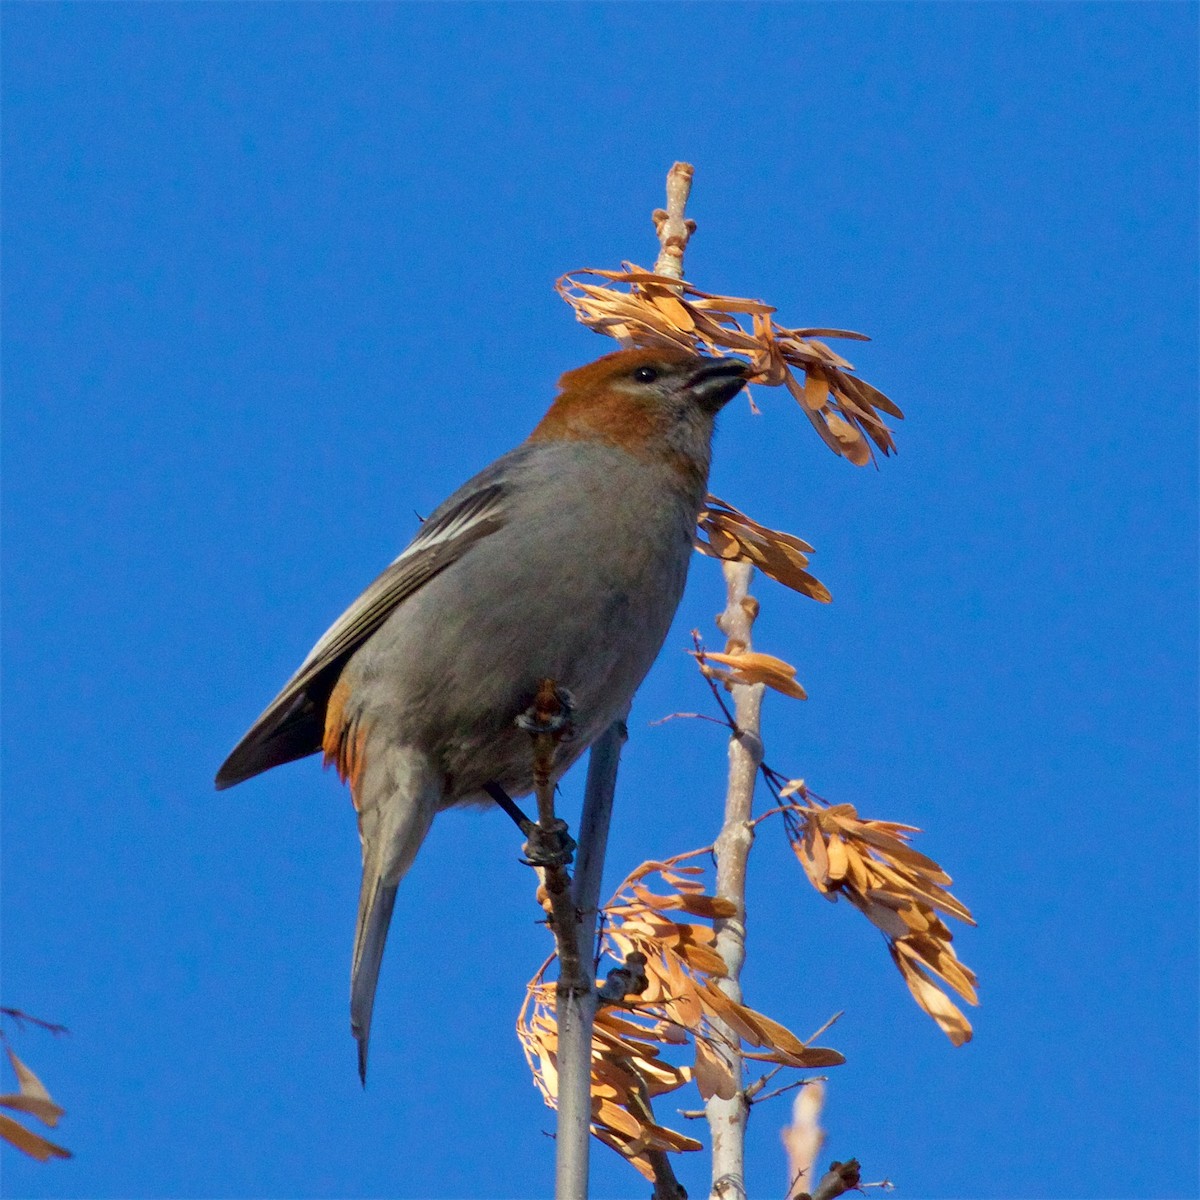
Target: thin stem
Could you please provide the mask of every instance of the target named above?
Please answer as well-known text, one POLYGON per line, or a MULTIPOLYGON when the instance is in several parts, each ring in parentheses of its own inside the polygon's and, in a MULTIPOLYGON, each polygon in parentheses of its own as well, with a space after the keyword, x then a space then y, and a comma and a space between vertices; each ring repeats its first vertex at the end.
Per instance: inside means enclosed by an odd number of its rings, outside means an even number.
POLYGON ((667 174, 667 208, 657 210, 652 214, 660 246, 660 250, 653 273, 679 280, 683 280, 683 259, 689 239, 696 227, 695 222, 687 219, 684 214, 694 175, 694 168, 688 163, 676 162, 667 174))
POLYGON ((822 1178, 811 1194, 811 1200, 834 1200, 848 1191, 859 1189, 860 1183, 860 1166, 856 1159, 850 1159, 844 1163, 833 1161, 829 1170, 822 1178))
POLYGON ((558 1028, 558 1106, 556 1152, 556 1200, 586 1200, 588 1190, 591 1108, 591 1064, 593 1025, 598 1000, 591 963, 597 930, 598 902, 621 748, 627 736, 624 718, 613 723, 591 747, 580 831, 577 867, 568 895, 572 912, 571 936, 577 976, 568 982, 566 964, 562 965, 556 996, 556 1013, 558 1028))
MULTIPOLYGON (((735 1003, 741 1003, 740 972, 745 958, 745 883, 748 855, 755 835, 751 822, 754 787, 762 757, 760 716, 764 685, 733 684, 733 713, 714 686, 714 693, 735 732, 729 743, 729 771, 724 824, 714 845, 716 860, 716 894, 736 905, 735 915, 715 921, 716 948, 726 964, 727 975, 717 984, 735 1003)), ((738 1034, 714 1020, 715 1031, 724 1038, 738 1092, 728 1100, 713 1096, 705 1103, 712 1139, 712 1200, 744 1200, 746 1195, 744 1161, 745 1126, 749 1106, 742 1087, 743 1065, 738 1034)), ((751 630, 759 605, 747 592, 754 570, 746 563, 724 562, 728 604, 717 622, 731 644, 746 652, 752 649, 751 630)))

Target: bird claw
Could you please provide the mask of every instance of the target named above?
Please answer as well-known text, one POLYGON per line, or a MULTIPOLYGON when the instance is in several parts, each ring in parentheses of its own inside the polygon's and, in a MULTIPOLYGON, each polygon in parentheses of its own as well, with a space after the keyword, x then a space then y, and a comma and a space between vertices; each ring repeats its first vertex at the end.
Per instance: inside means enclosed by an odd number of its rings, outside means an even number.
POLYGON ((531 866, 543 868, 560 868, 571 864, 577 844, 568 831, 567 822, 557 818, 548 829, 537 823, 528 822, 528 827, 523 830, 528 838, 522 850, 525 856, 522 861, 531 866))
POLYGON ((519 728, 532 735, 546 734, 559 735, 559 740, 567 740, 573 732, 571 717, 573 706, 573 698, 567 690, 553 685, 550 681, 545 681, 539 691, 534 703, 516 718, 516 723, 519 728))

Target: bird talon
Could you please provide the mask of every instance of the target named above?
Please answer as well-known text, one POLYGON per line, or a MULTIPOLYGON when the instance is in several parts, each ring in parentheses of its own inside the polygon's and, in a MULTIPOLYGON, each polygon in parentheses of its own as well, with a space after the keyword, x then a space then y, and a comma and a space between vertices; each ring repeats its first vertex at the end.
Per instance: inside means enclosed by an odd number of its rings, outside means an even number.
POLYGON ((522 861, 531 866, 545 868, 565 867, 572 862, 577 843, 570 835, 565 821, 557 818, 549 829, 531 822, 527 834, 527 840, 523 848, 524 857, 522 861))
POLYGON ((574 732, 571 716, 574 704, 572 695, 565 689, 556 686, 548 680, 543 682, 534 701, 525 711, 518 715, 515 722, 519 728, 532 735, 546 734, 557 735, 557 740, 562 741, 568 740, 574 732))

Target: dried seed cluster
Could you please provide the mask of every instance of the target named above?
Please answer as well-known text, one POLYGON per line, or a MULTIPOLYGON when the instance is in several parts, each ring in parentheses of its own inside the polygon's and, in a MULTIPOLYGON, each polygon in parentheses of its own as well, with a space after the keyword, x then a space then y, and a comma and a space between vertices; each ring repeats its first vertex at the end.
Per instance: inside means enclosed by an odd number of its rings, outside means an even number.
POLYGON ((574 308, 578 321, 629 345, 643 346, 667 344, 718 355, 729 352, 748 356, 754 371, 751 383, 787 387, 828 447, 856 465, 865 465, 873 456, 871 443, 887 456, 896 449, 891 433, 880 416, 881 412, 902 420, 904 414, 887 396, 854 374, 854 366, 819 339, 829 337, 868 341, 867 336, 849 330, 781 327, 773 319, 776 308, 761 301, 706 293, 684 282, 624 262, 622 272, 588 268, 561 276, 556 285, 559 294, 574 308), (798 370, 803 374, 803 383, 793 373, 798 370))
MULTIPOLYGON (((956 1046, 971 1040, 972 1026, 935 982, 935 977, 973 1006, 978 1003, 975 974, 958 960, 952 946, 952 934, 938 913, 975 925, 970 910, 946 890, 952 879, 936 862, 913 849, 909 843, 916 827, 883 821, 861 819, 852 804, 825 805, 788 803, 783 811, 791 846, 815 888, 833 902, 843 895, 885 934, 893 960, 920 1007, 934 1019, 956 1046)), ((782 795, 801 793, 809 798, 802 781, 792 781, 782 795)))
MULTIPOLYGON (((713 1022, 718 1018, 749 1048, 742 1051, 745 1058, 803 1068, 836 1065, 845 1060, 837 1051, 808 1045, 778 1022, 726 996, 717 982, 727 974, 711 924, 683 921, 677 915, 683 912, 707 922, 734 915, 733 904, 705 892, 702 867, 682 864, 713 850, 709 847, 662 862, 646 862, 628 876, 604 910, 603 950, 616 959, 644 956, 645 989, 619 1012, 605 1006, 597 1013, 592 1050, 593 1134, 627 1158, 649 1180, 655 1176, 647 1151, 679 1152, 701 1149, 699 1141, 656 1123, 650 1101, 694 1081, 705 1099, 714 1095, 730 1098, 738 1091, 730 1047, 713 1022), (662 1059, 663 1047, 688 1045, 694 1048, 693 1064, 678 1066, 662 1059), (669 890, 652 893, 643 882, 654 873, 669 890)), ((557 1095, 555 989, 544 977, 549 961, 530 983, 517 1028, 525 1055, 545 1101, 553 1107, 557 1095)))
POLYGON ((695 540, 696 548, 705 555, 723 560, 748 562, 778 582, 822 603, 829 603, 832 597, 826 586, 806 571, 813 547, 801 539, 789 534, 773 530, 756 522, 727 502, 709 493, 698 520, 699 532, 695 540))

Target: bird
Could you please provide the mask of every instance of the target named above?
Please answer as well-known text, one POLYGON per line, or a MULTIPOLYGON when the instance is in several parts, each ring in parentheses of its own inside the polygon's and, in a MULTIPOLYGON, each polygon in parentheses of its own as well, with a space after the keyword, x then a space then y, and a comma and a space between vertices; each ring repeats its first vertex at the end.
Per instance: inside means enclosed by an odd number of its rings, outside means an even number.
POLYGON ((362 846, 362 878, 351 970, 351 1030, 357 1042, 359 1076, 365 1086, 372 1013, 381 963, 398 887, 439 812, 452 806, 490 803, 497 795, 521 796, 533 790, 532 739, 515 724, 547 679, 571 698, 573 736, 557 745, 551 775, 556 781, 613 721, 622 717, 664 642, 682 595, 707 486, 715 417, 747 381, 749 366, 737 358, 710 358, 675 346, 620 349, 563 375, 554 401, 525 441, 470 479, 425 519, 412 541, 331 626, 221 765, 214 784, 227 789, 274 767, 319 752, 349 786, 362 846))

